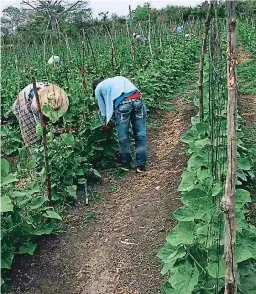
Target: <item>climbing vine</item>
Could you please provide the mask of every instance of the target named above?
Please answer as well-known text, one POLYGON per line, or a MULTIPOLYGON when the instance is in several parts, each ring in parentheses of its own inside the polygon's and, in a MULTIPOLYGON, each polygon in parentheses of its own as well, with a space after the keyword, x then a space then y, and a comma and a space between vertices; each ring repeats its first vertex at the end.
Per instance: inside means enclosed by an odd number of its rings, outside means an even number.
MULTIPOLYGON (((182 207, 175 211, 173 216, 179 223, 167 234, 166 243, 159 251, 158 256, 163 263, 162 274, 167 274, 168 278, 163 287, 165 293, 175 294, 202 293, 220 293, 224 290, 225 282, 224 244, 225 240, 223 214, 220 207, 220 202, 224 192, 224 185, 227 173, 227 92, 226 59, 226 35, 223 22, 215 16, 210 25, 209 37, 207 41, 208 49, 205 56, 203 92, 203 108, 204 118, 201 122, 199 114, 191 119, 192 126, 182 137, 182 141, 188 145, 187 152, 190 157, 187 166, 182 175, 178 189, 181 193, 182 207)), ((243 143, 243 134, 240 129, 238 120, 237 147, 237 174, 235 198, 236 240, 235 256, 236 268, 235 277, 239 293, 250 294, 255 292, 256 286, 254 281, 255 271, 252 261, 256 259, 256 252, 254 244, 256 240, 256 232, 255 227, 248 223, 246 217, 246 206, 251 200, 250 194, 244 187, 244 183, 253 176, 250 163, 248 159, 248 152, 243 143)), ((198 106, 197 96, 194 102, 198 106)))

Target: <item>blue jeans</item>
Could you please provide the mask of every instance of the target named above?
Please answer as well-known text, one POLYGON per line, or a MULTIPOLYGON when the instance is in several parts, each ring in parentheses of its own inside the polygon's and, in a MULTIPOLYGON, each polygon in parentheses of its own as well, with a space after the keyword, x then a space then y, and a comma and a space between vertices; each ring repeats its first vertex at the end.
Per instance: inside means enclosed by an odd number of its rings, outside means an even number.
POLYGON ((118 136, 120 147, 120 151, 122 163, 129 166, 132 161, 130 146, 129 129, 131 124, 135 140, 136 154, 136 162, 137 166, 145 166, 147 159, 147 151, 146 120, 146 107, 142 100, 136 100, 124 104, 120 103, 114 112, 114 117, 118 136))

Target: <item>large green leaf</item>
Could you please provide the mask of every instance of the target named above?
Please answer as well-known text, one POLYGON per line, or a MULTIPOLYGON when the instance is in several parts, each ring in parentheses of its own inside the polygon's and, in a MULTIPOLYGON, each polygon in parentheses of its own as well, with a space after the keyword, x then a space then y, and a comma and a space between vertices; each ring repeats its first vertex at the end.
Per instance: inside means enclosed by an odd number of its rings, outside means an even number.
POLYGON ((240 279, 240 285, 238 285, 239 290, 240 288, 241 293, 246 294, 255 294, 256 292, 256 270, 255 268, 248 272, 247 272, 246 276, 241 276, 240 279))
POLYGON ((197 188, 195 188, 183 194, 183 196, 181 198, 182 202, 186 204, 190 203, 194 203, 196 201, 205 201, 205 197, 206 198, 208 197, 206 193, 202 190, 197 188))
POLYGON ((2 252, 1 257, 1 268, 7 269, 11 269, 12 261, 14 257, 14 255, 12 251, 13 250, 10 250, 2 252))
POLYGON ((243 230, 242 232, 238 232, 237 237, 237 246, 247 251, 251 252, 252 255, 255 260, 256 258, 256 245, 255 247, 256 241, 256 236, 255 227, 254 227, 251 229, 243 230))
POLYGON ((210 276, 212 276, 214 278, 221 278, 225 277, 225 264, 223 259, 222 259, 218 262, 214 261, 210 261, 207 267, 207 270, 210 276))
POLYGON ((1 176, 7 176, 9 172, 9 166, 10 166, 8 161, 4 158, 1 158, 1 176))
POLYGON ((186 254, 184 248, 179 248, 179 249, 171 253, 164 261, 164 266, 162 270, 161 269, 161 274, 165 274, 173 269, 173 266, 177 260, 179 260, 185 256, 186 254))
POLYGON ((188 130, 185 134, 182 135, 181 141, 185 143, 190 143, 194 141, 197 137, 197 133, 196 130, 192 129, 188 130))
POLYGON ((236 263, 239 263, 249 259, 253 257, 252 253, 248 250, 244 249, 242 245, 241 247, 241 244, 240 244, 235 247, 235 259, 236 263))
POLYGON ((200 122, 195 125, 198 133, 201 134, 203 134, 209 130, 209 125, 208 123, 204 123, 200 122))
POLYGON ((19 249, 18 253, 21 254, 28 254, 33 255, 33 254, 35 250, 37 245, 32 243, 25 243, 27 244, 23 244, 19 249))
POLYGON ((65 187, 67 188, 65 189, 68 194, 68 196, 75 200, 77 199, 77 187, 76 185, 72 185, 72 186, 65 187))
POLYGON ((46 227, 36 228, 32 233, 35 235, 39 236, 47 234, 51 234, 54 229, 54 226, 48 226, 46 227))
POLYGON ((181 244, 192 244, 194 240, 194 224, 190 222, 180 222, 173 228, 171 232, 169 232, 166 239, 169 244, 173 246, 177 246, 181 244))
POLYGON ((203 166, 207 166, 207 160, 203 157, 199 156, 195 154, 193 155, 192 155, 188 161, 188 167, 189 169, 193 169, 198 168, 203 166))
POLYGON ((47 210, 45 214, 42 215, 45 216, 45 217, 55 219, 62 220, 61 216, 57 213, 55 211, 47 210))
POLYGON ((244 207, 245 204, 251 202, 251 199, 250 194, 247 190, 241 189, 237 189, 235 193, 235 204, 236 210, 238 210, 244 207))
POLYGON ((180 184, 178 188, 178 191, 189 191, 193 188, 195 183, 196 183, 196 178, 194 173, 189 171, 185 170, 182 175, 182 179, 180 184))
POLYGON ((75 140, 73 135, 71 134, 63 134, 60 136, 66 144, 68 146, 74 146, 75 144, 75 140))
POLYGON ((182 221, 186 222, 188 221, 192 221, 195 219, 203 219, 205 214, 205 212, 204 208, 199 207, 195 207, 191 205, 187 206, 184 206, 176 210, 173 215, 178 221, 182 221))
POLYGON ((241 155, 238 159, 238 169, 241 170, 247 170, 247 171, 251 169, 250 161, 249 160, 245 155, 241 155))
POLYGON ((34 198, 33 198, 29 206, 29 209, 32 210, 37 209, 43 205, 44 203, 48 201, 48 198, 43 196, 39 196, 34 198))
POLYGON ((16 178, 16 174, 10 174, 4 177, 1 177, 1 186, 7 185, 14 182, 16 182, 19 180, 16 178))
POLYGON ((211 142, 209 138, 203 138, 205 139, 196 140, 194 143, 194 145, 198 148, 202 148, 211 144, 211 142))
POLYGON ((171 286, 177 291, 173 293, 182 294, 187 294, 191 293, 194 289, 194 287, 198 284, 199 272, 197 268, 198 267, 193 267, 188 263, 184 264, 186 265, 182 265, 178 267, 178 268, 168 281, 171 285, 171 286))
POLYGON ((219 182, 215 182, 213 185, 212 192, 212 196, 214 196, 214 197, 220 194, 223 189, 223 187, 221 183, 222 182, 217 181, 219 182))
POLYGON ((1 211, 2 213, 5 212, 13 211, 13 205, 10 198, 7 196, 2 196, 1 199, 1 211))

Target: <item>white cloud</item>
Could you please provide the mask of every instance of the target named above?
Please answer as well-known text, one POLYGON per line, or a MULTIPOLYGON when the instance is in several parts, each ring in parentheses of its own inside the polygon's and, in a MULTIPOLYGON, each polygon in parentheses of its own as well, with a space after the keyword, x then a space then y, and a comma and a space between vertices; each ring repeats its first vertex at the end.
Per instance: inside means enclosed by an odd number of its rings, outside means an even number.
MULTIPOLYGON (((129 5, 131 5, 132 9, 135 9, 137 5, 142 5, 146 2, 150 2, 153 8, 162 8, 168 5, 175 5, 194 6, 198 4, 202 3, 202 0, 153 0, 149 1, 143 0, 90 0, 89 5, 93 10, 93 14, 95 17, 98 16, 98 13, 103 11, 104 12, 109 11, 109 14, 116 13, 119 15, 128 15, 129 11, 129 5)), ((1 0, 1 10, 9 6, 20 6, 21 0, 1 0)))

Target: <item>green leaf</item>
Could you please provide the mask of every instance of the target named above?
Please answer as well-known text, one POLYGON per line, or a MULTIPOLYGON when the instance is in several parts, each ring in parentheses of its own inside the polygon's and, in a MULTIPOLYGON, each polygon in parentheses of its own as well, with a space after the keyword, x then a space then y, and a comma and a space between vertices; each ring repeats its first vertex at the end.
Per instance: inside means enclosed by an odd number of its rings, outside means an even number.
POLYGON ((238 210, 244 207, 245 204, 251 202, 251 199, 250 194, 247 190, 241 189, 237 189, 235 193, 235 204, 236 210, 238 210))
POLYGON ((71 134, 61 134, 61 136, 60 136, 64 142, 65 142, 67 146, 75 146, 76 143, 75 142, 74 136, 71 134))
POLYGON ((68 193, 68 197, 69 195, 72 199, 76 200, 77 198, 77 186, 75 185, 70 186, 66 187, 65 191, 68 193))
POLYGON ((91 123, 90 128, 91 132, 92 131, 102 126, 102 124, 99 120, 95 120, 91 123))
POLYGON ((252 268, 249 272, 247 269, 246 274, 247 275, 241 275, 240 280, 240 285, 238 285, 239 290, 240 288, 241 293, 248 294, 255 294, 256 292, 256 278, 255 280, 256 273, 256 269, 254 268, 252 268))
POLYGON ((246 156, 242 155, 244 156, 240 156, 238 159, 238 169, 241 170, 247 170, 247 171, 251 169, 251 167, 249 159, 246 156))
POLYGON ((206 162, 205 158, 199 156, 195 154, 193 155, 192 155, 188 161, 188 168, 193 169, 198 168, 204 166, 208 165, 207 164, 207 160, 206 162))
POLYGON ((48 198, 43 196, 39 196, 34 198, 33 198, 29 206, 29 209, 32 210, 37 209, 43 205, 47 200, 48 202, 48 198))
POLYGON ((238 232, 237 236, 237 240, 236 244, 243 249, 250 252, 255 260, 256 258, 256 245, 255 247, 256 241, 256 236, 255 227, 254 227, 251 229, 243 230, 242 232, 238 232))
POLYGON ((173 246, 177 246, 181 244, 192 244, 194 240, 194 224, 190 222, 180 222, 173 228, 171 232, 169 232, 166 239, 169 244, 173 246))
POLYGON ((204 180, 208 178, 209 177, 211 177, 211 173, 210 173, 209 169, 202 169, 200 167, 197 171, 197 177, 199 181, 204 182, 204 180))
POLYGON ((101 176, 99 172, 95 169, 92 169, 93 173, 96 177, 101 178, 101 176))
POLYGON ((183 194, 183 196, 181 198, 182 202, 186 204, 195 202, 196 201, 201 201, 208 197, 207 196, 206 192, 197 188, 195 188, 183 194))
POLYGON ((210 261, 207 267, 207 270, 210 276, 212 276, 214 278, 221 278, 225 277, 225 264, 223 259, 218 262, 210 261))
POLYGON ((41 124, 37 124, 36 127, 36 132, 37 136, 42 137, 43 135, 43 130, 41 124))
POLYGON ((198 122, 200 123, 198 123, 195 125, 198 133, 200 134, 203 133, 207 132, 209 129, 209 125, 206 123, 198 122))
POLYGON ((239 263, 249 259, 253 257, 252 253, 249 251, 243 248, 242 247, 241 245, 237 245, 235 248, 235 259, 236 263, 239 263))
POLYGON ((30 243, 25 243, 27 244, 23 244, 19 249, 18 253, 21 254, 28 254, 33 255, 34 252, 37 246, 36 244, 30 243))
POLYGON ((45 214, 42 215, 45 216, 45 217, 55 219, 62 220, 61 216, 57 213, 55 211, 47 210, 45 214))
POLYGON ((202 148, 211 144, 211 142, 209 138, 205 138, 205 139, 196 140, 194 143, 194 145, 198 148, 202 148))
POLYGON ((1 213, 6 212, 13 211, 13 205, 10 198, 7 196, 2 196, 1 199, 1 213))
POLYGON ((9 169, 10 165, 8 161, 4 158, 1 158, 1 176, 7 176, 9 172, 9 169))
POLYGON ((187 264, 179 266, 178 268, 168 281, 171 285, 177 292, 177 294, 187 294, 191 293, 194 289, 194 287, 198 284, 199 272, 197 268, 198 267, 192 267, 188 262, 187 264))
POLYGON ((84 176, 84 173, 82 169, 79 169, 76 173, 77 176, 84 176))
POLYGON ((185 256, 186 254, 184 248, 179 248, 179 249, 169 254, 165 260, 164 261, 164 265, 162 271, 161 269, 161 274, 165 274, 173 269, 173 267, 177 260, 179 260, 185 256))
POLYGON ((174 215, 175 219, 176 219, 179 221, 183 221, 185 222, 192 221, 195 219, 204 219, 204 217, 207 211, 206 211, 204 206, 200 207, 196 207, 191 205, 187 206, 184 206, 176 210, 173 215, 174 215))
POLYGON ((16 182, 19 180, 16 178, 16 174, 10 174, 4 177, 1 177, 1 186, 7 185, 14 182, 16 182))
POLYGON ((32 169, 36 167, 37 165, 36 161, 32 160, 28 162, 27 167, 28 169, 32 169))
POLYGON ((95 145, 97 144, 93 144, 91 145, 94 150, 103 151, 104 150, 103 146, 95 145))
POLYGON ((222 190, 223 188, 221 182, 217 181, 219 182, 217 182, 213 184, 212 195, 214 197, 218 195, 222 190))
POLYGON ((32 232, 35 236, 36 235, 39 236, 47 234, 51 234, 54 228, 53 226, 47 226, 49 227, 37 228, 32 232))
POLYGON ((170 286, 172 285, 168 282, 166 282, 163 286, 163 290, 164 290, 166 294, 177 294, 177 291, 170 286))
POLYGON ((14 257, 14 253, 13 255, 12 250, 10 250, 8 251, 2 252, 1 257, 1 268, 4 269, 11 269, 12 262, 14 257))
POLYGON ((187 191, 191 190, 196 182, 196 178, 194 173, 190 171, 185 170, 182 175, 182 179, 180 184, 178 188, 178 191, 187 191))
POLYGON ((182 135, 181 140, 182 142, 186 143, 190 143, 194 141, 197 137, 197 133, 196 130, 192 129, 188 130, 185 134, 182 135))

